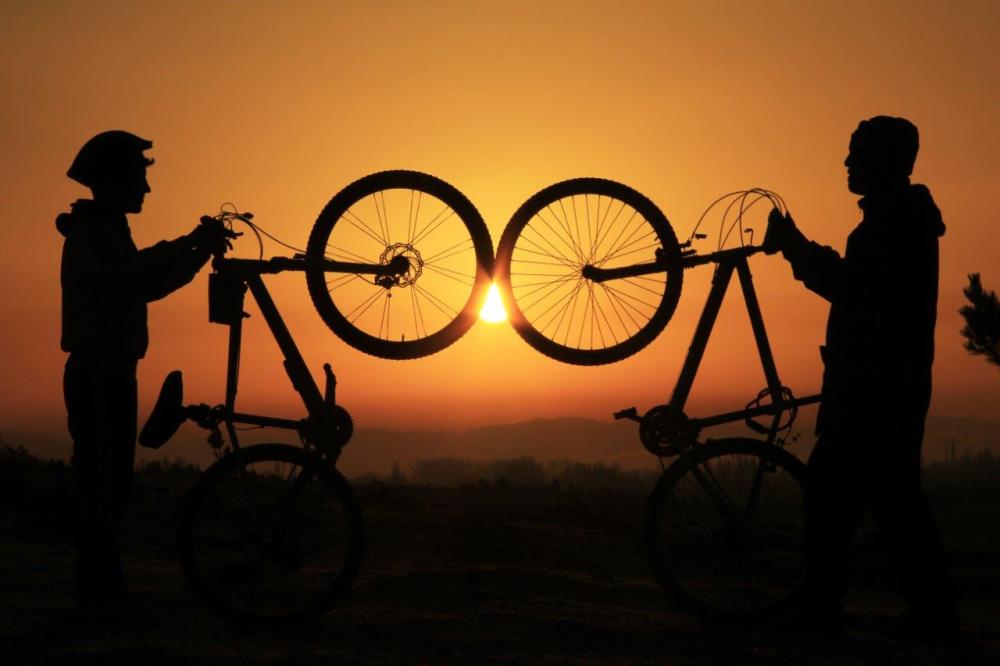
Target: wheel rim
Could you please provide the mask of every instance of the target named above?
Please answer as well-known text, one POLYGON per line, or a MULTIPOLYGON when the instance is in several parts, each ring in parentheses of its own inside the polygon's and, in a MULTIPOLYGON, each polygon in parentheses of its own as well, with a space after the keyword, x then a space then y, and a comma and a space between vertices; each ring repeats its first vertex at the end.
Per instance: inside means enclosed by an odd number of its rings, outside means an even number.
POLYGON ((335 197, 319 217, 306 253, 313 259, 320 257, 339 261, 386 265, 393 261, 404 261, 408 270, 397 276, 307 273, 311 295, 325 321, 346 341, 365 352, 392 358, 410 358, 437 351, 455 340, 475 322, 475 311, 485 293, 492 262, 492 248, 484 225, 471 203, 454 188, 433 177, 413 172, 387 172, 363 178, 335 197))
POLYGON ((570 363, 591 364, 614 362, 637 352, 656 336, 673 313, 680 291, 681 271, 677 241, 665 217, 646 197, 620 184, 597 179, 580 179, 555 185, 530 198, 515 215, 504 235, 498 253, 497 271, 512 323, 525 340, 547 355, 570 363), (667 260, 664 271, 600 282, 584 278, 584 266, 607 269, 654 262, 659 249, 667 260))
POLYGON ((720 618, 748 615, 770 609, 789 599, 800 586, 804 576, 803 490, 800 477, 800 462, 786 464, 785 454, 770 465, 766 463, 757 502, 750 517, 746 515, 755 476, 762 463, 761 455, 766 444, 721 448, 711 455, 700 456, 698 469, 725 501, 723 509, 682 460, 678 462, 686 471, 668 481, 669 487, 653 494, 650 501, 647 540, 652 565, 662 585, 689 608, 704 615, 720 618))
POLYGON ((187 563, 187 573, 210 606, 221 615, 242 622, 272 622, 313 615, 326 609, 335 597, 347 592, 359 563, 360 535, 355 509, 334 475, 304 470, 306 457, 288 456, 263 460, 243 459, 243 466, 229 465, 195 493, 186 513, 188 530, 183 539, 193 560, 187 563), (295 485, 304 478, 309 483, 295 485))

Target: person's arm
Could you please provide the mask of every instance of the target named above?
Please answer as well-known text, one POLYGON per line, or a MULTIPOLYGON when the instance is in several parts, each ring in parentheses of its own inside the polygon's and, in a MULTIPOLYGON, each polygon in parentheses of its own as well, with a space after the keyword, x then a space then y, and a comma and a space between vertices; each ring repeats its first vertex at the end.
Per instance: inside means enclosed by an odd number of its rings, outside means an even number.
POLYGON ((154 301, 164 297, 190 282, 210 258, 210 252, 198 244, 192 233, 170 241, 162 241, 150 247, 141 250, 130 260, 119 267, 118 280, 131 285, 138 298, 146 302, 154 301))
POLYGON ((783 215, 775 208, 770 214, 768 228, 764 243, 770 252, 780 251, 785 259, 791 264, 794 277, 802 282, 811 290, 832 303, 842 291, 846 276, 845 260, 833 249, 808 240, 796 226, 790 215, 783 215))
POLYGON ((203 218, 201 224, 191 233, 171 241, 163 241, 137 252, 135 256, 119 267, 116 281, 120 284, 129 285, 139 299, 149 302, 162 298, 190 282, 213 254, 222 254, 229 245, 225 228, 218 221, 211 218, 203 218))

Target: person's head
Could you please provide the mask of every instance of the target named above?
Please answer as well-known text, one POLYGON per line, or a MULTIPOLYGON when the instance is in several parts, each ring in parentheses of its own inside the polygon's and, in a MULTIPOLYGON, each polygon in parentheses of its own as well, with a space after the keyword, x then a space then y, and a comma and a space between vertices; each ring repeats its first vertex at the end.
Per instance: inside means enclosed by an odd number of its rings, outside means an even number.
POLYGON ((848 171, 848 189, 855 194, 866 195, 896 189, 909 183, 909 177, 912 172, 919 146, 919 137, 917 127, 904 118, 877 116, 861 122, 851 137, 848 155, 844 163, 848 171))
POLYGON ((84 144, 67 172, 67 176, 91 189, 94 200, 124 213, 137 213, 141 211, 145 195, 150 190, 146 176, 146 168, 153 164, 153 160, 145 157, 142 152, 152 147, 152 142, 122 130, 112 130, 98 134, 84 144))

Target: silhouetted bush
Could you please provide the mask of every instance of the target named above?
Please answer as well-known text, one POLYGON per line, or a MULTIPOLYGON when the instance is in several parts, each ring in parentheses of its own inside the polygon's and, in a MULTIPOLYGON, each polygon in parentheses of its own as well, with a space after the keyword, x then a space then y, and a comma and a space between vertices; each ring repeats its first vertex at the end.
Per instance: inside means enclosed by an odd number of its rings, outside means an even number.
POLYGON ((31 454, 23 447, 10 444, 0 438, 0 526, 7 529, 33 529, 63 526, 68 522, 66 507, 71 505, 73 489, 69 466, 62 461, 40 459, 31 454))
POLYGON ((180 457, 172 460, 166 456, 161 459, 148 459, 141 462, 137 469, 137 475, 166 476, 196 476, 201 473, 201 469, 197 464, 191 463, 180 457))
MULTIPOLYGON (((479 486, 511 487, 515 488, 548 486, 554 489, 642 493, 648 493, 660 474, 654 470, 624 470, 617 464, 609 465, 602 463, 583 463, 566 460, 552 461, 544 464, 530 457, 481 462, 452 458, 418 460, 410 466, 409 482, 418 485, 438 487, 479 486)), ((395 484, 394 475, 384 480, 390 484, 395 484)))
POLYGON ((994 456, 990 449, 985 448, 975 454, 968 451, 963 456, 948 460, 931 463, 923 467, 923 477, 926 484, 932 488, 936 485, 944 485, 958 487, 979 487, 1000 488, 1000 457, 994 456))
POLYGON ((453 487, 472 482, 475 478, 480 478, 477 474, 477 464, 472 461, 454 458, 439 458, 435 459, 419 460, 410 465, 410 479, 412 484, 440 487, 453 487))
POLYGON ((521 457, 515 459, 497 460, 486 463, 480 474, 481 478, 498 486, 529 487, 535 487, 545 485, 547 481, 544 468, 538 461, 528 457, 521 457))

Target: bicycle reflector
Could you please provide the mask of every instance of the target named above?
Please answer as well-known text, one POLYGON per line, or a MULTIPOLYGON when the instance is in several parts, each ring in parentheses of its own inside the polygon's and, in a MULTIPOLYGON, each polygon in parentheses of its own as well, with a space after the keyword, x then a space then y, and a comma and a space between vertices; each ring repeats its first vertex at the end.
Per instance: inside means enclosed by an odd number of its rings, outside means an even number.
POLYGON ((154 407, 138 438, 139 444, 147 448, 158 449, 166 443, 176 432, 186 418, 182 405, 183 397, 183 387, 182 374, 180 370, 175 370, 168 374, 164 382, 154 407))

